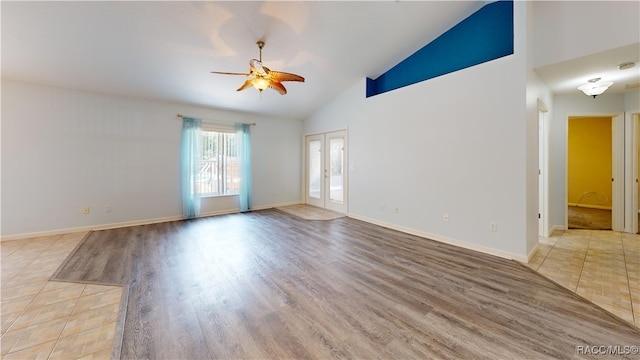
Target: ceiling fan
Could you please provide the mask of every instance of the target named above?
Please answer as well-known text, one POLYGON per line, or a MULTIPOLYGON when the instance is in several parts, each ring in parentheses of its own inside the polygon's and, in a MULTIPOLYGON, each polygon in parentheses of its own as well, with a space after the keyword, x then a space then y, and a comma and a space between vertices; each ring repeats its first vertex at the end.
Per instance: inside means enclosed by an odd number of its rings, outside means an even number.
POLYGON ((286 81, 292 81, 305 82, 304 78, 298 75, 284 72, 272 71, 262 64, 262 50, 265 44, 263 41, 257 41, 256 44, 260 50, 259 60, 255 59, 250 60, 250 73, 223 72, 213 71, 210 73, 229 75, 238 75, 245 76, 249 78, 237 91, 241 91, 253 86, 261 92, 266 88, 270 88, 284 95, 288 92, 281 82, 286 81))

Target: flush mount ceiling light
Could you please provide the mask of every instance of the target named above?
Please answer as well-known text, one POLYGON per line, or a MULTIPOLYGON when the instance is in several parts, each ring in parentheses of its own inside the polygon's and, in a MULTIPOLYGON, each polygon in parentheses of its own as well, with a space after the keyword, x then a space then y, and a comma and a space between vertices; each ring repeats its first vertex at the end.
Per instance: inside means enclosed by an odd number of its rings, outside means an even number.
POLYGON ((601 81, 600 82, 601 78, 595 78, 588 80, 588 83, 577 88, 581 91, 586 95, 595 97, 601 94, 609 88, 614 82, 608 81, 601 81))

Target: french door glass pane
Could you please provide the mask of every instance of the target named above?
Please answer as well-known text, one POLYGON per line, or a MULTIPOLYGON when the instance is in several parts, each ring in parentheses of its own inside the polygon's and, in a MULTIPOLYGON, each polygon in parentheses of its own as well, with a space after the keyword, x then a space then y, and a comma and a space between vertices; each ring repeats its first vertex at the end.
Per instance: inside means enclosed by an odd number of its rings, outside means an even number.
POLYGON ((309 141, 309 185, 309 197, 319 199, 321 194, 321 178, 322 174, 321 163, 321 141, 317 140, 309 141))
POLYGON ((344 160, 344 138, 332 138, 330 141, 330 167, 329 171, 330 177, 330 183, 329 200, 342 203, 343 201, 343 182, 344 160))

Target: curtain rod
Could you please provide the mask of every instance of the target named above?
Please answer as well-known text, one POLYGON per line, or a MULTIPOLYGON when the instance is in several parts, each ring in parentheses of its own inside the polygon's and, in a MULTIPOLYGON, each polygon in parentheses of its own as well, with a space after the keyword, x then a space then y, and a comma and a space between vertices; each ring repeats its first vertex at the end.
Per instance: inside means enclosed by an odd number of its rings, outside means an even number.
MULTIPOLYGON (((231 124, 233 124, 231 123, 227 122, 215 121, 208 121, 204 120, 202 121, 213 123, 231 124)), ((248 125, 252 126, 254 126, 257 124, 254 122, 252 123, 239 123, 242 124, 248 125)), ((182 118, 185 116, 182 114, 178 113, 177 116, 178 118, 182 118)), ((190 117, 189 115, 188 117, 190 117)))

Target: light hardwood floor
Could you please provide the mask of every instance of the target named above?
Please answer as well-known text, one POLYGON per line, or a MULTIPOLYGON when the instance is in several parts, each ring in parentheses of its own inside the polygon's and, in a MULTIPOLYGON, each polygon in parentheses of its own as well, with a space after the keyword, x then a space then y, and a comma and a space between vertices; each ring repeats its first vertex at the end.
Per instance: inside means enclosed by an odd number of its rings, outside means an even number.
POLYGON ((568 206, 568 228, 571 229, 607 230, 612 230, 612 215, 611 210, 587 208, 585 207, 568 206))
MULTIPOLYGON (((277 210, 265 211, 170 223, 93 232, 55 274, 54 279, 123 286, 126 293, 113 353, 122 358, 440 358, 528 358, 545 359, 580 358, 576 347, 591 345, 639 345, 640 331, 618 318, 518 263, 454 247, 346 218, 327 221, 306 221, 277 210)), ((99 358, 107 355, 105 351, 84 355, 99 358)), ((6 246, 3 242, 2 253, 4 261, 6 246)), ((5 320, 3 299, 3 334, 5 320)), ((5 266, 3 261, 3 292, 5 266)))

